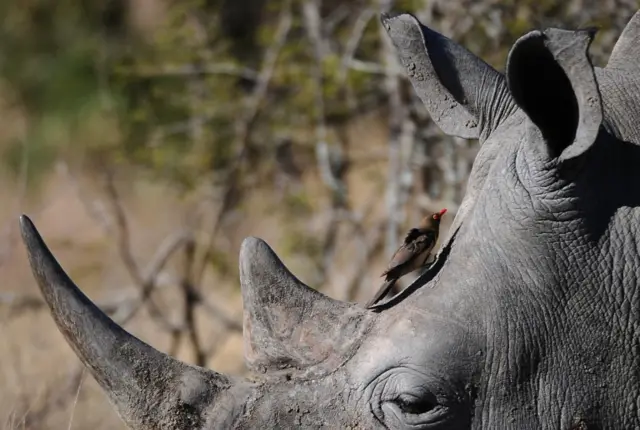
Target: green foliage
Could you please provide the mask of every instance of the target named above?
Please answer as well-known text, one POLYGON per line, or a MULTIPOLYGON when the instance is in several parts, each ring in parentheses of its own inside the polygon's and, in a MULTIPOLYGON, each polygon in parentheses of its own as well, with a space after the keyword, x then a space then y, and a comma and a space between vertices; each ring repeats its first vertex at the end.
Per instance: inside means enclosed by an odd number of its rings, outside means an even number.
POLYGON ((310 200, 310 196, 306 193, 300 191, 296 193, 292 193, 288 194, 285 198, 285 204, 287 209, 286 213, 293 218, 308 216, 313 212, 313 208, 310 200))
MULTIPOLYGON (((46 169, 67 145, 77 141, 76 131, 88 117, 115 113, 121 141, 110 146, 111 156, 123 158, 184 186, 192 186, 204 173, 226 169, 234 153, 234 123, 243 112, 245 99, 255 85, 232 75, 216 74, 193 75, 167 73, 166 68, 222 64, 260 68, 265 52, 272 46, 282 2, 268 2, 260 15, 262 21, 254 35, 259 54, 239 65, 238 52, 249 48, 250 40, 244 37, 240 46, 221 30, 222 5, 198 0, 171 2, 165 18, 149 37, 141 38, 126 27, 126 7, 124 2, 108 2, 107 6, 75 0, 64 0, 56 3, 37 2, 33 3, 3 2, 0 11, 5 18, 0 34, 0 75, 15 91, 17 101, 29 114, 30 133, 28 154, 37 169, 46 169)), ((316 101, 315 60, 298 2, 294 2, 293 24, 286 44, 280 53, 270 86, 271 90, 263 105, 269 104, 269 109, 262 111, 254 127, 254 140, 266 150, 275 133, 285 130, 292 136, 307 132, 314 126, 318 114, 316 101)), ((381 77, 354 70, 347 70, 346 81, 342 82, 343 54, 358 13, 338 23, 331 38, 337 48, 322 58, 322 92, 327 120, 342 122, 352 114, 344 99, 347 87, 353 100, 363 100, 381 91, 381 77)), ((538 7, 544 15, 558 13, 558 4, 546 0, 541 3, 528 0, 517 4, 506 2, 503 7, 510 18, 507 39, 521 34, 528 25, 531 7, 538 7)), ((360 61, 379 62, 380 36, 378 19, 374 17, 368 22, 355 54, 360 61)), ((492 45, 481 23, 473 28, 467 39, 480 51, 492 45)), ((78 142, 89 154, 97 144, 101 158, 105 155, 101 136, 83 136, 91 141, 78 142)), ((17 172, 17 142, 5 149, 5 161, 12 171, 17 172)), ((417 11, 424 5, 422 0, 395 1, 394 9, 417 11)))
POLYGON ((113 17, 113 11, 89 6, 80 8, 76 1, 68 0, 54 3, 38 2, 25 4, 20 2, 2 2, 0 9, 5 24, 0 27, 0 78, 6 87, 11 88, 12 102, 20 107, 27 114, 28 134, 23 141, 10 141, 2 148, 3 160, 9 171, 18 174, 24 171, 19 167, 26 163, 29 183, 45 174, 59 155, 70 148, 85 122, 105 111, 104 100, 112 98, 103 87, 103 74, 108 71, 100 69, 100 61, 110 44, 109 38, 118 33, 118 18, 103 22, 100 27, 96 25, 106 13, 113 17))
POLYGON ((281 245, 283 250, 283 255, 293 255, 306 257, 312 261, 318 261, 322 254, 322 242, 320 237, 311 236, 295 229, 291 229, 286 232, 281 245))
POLYGON ((228 276, 235 276, 237 269, 237 265, 232 263, 230 260, 228 253, 220 251, 221 250, 214 249, 211 254, 209 261, 209 263, 212 267, 216 273, 223 277, 228 276))
MULTIPOLYGON (((62 0, 57 1, 0 1, 0 79, 1 97, 25 116, 27 135, 0 140, 0 157, 5 169, 17 177, 26 174, 28 186, 37 186, 60 157, 81 159, 89 165, 127 164, 145 172, 147 178, 167 182, 185 194, 207 181, 219 186, 235 168, 241 145, 248 155, 235 176, 237 182, 228 194, 231 208, 247 212, 254 209, 245 197, 268 188, 261 182, 283 166, 275 162, 277 142, 290 141, 300 160, 290 177, 317 171, 314 148, 320 119, 325 124, 328 146, 344 145, 345 165, 355 165, 349 142, 338 142, 338 136, 349 135, 346 124, 368 110, 388 108, 384 73, 360 70, 353 64, 368 65, 371 71, 387 65, 378 13, 368 19, 361 34, 355 30, 366 9, 378 11, 380 0, 319 0, 323 49, 320 60, 305 25, 304 0, 292 0, 292 24, 283 47, 279 49, 268 86, 253 115, 247 115, 267 59, 272 53, 285 0, 183 0, 179 1, 147 0, 166 6, 160 20, 141 30, 130 11, 141 2, 62 0), (246 137, 238 133, 238 122, 247 116, 246 137), (354 38, 358 38, 354 53, 350 51, 354 38)), ((583 5, 577 0, 518 0, 492 1, 454 0, 432 3, 428 0, 395 0, 391 8, 431 16, 431 24, 501 70, 512 43, 530 29, 556 25, 579 27, 596 24, 603 30, 618 33, 629 17, 608 3, 583 5)), ((283 196, 266 195, 260 200, 271 202, 266 215, 277 214, 285 230, 280 248, 287 254, 309 261, 322 261, 326 231, 319 231, 316 214, 337 201, 331 190, 290 187, 283 196)), ((236 257, 216 249, 205 264, 221 275, 237 277, 236 257)), ((381 164, 379 168, 360 169, 358 178, 384 197, 388 169, 381 164)), ((453 186, 443 186, 441 167, 426 167, 414 178, 454 196, 453 186)), ((437 157, 435 149, 445 143, 440 131, 419 139, 428 157, 437 157)), ((415 114, 417 130, 433 130, 433 122, 415 114)), ((403 91, 403 99, 417 111, 424 108, 403 91)), ((605 49, 599 51, 597 39, 592 51, 602 65, 605 49)), ((348 190, 346 200, 358 196, 359 190, 348 190)), ((455 191, 457 201, 463 191, 455 191)), ((90 273, 91 267, 78 269, 90 273)))
POLYGON ((21 175, 26 175, 27 183, 30 187, 38 185, 43 177, 43 173, 47 171, 53 164, 56 154, 52 147, 42 144, 42 140, 36 139, 29 141, 25 141, 13 140, 7 144, 3 151, 3 160, 10 173, 17 177, 21 175))
MULTIPOLYGON (((234 2, 191 0, 168 2, 164 18, 144 31, 137 31, 128 13, 135 3, 121 1, 97 2, 65 0, 54 2, 0 2, 3 24, 0 28, 0 84, 11 89, 11 102, 26 113, 29 132, 23 139, 4 143, 0 150, 6 168, 18 175, 26 157, 30 182, 46 173, 58 157, 81 155, 108 163, 128 162, 147 170, 150 175, 190 190, 205 178, 214 178, 232 168, 237 150, 236 122, 246 113, 248 99, 256 89, 256 80, 230 72, 192 72, 199 67, 249 68, 259 74, 272 47, 284 1, 238 0, 234 2), (234 16, 240 26, 230 30, 228 25, 234 16), (243 11, 243 5, 252 7, 250 12, 243 11)), ((302 12, 304 0, 292 1, 292 24, 284 47, 280 50, 268 89, 250 126, 248 141, 254 162, 250 173, 269 171, 275 140, 283 136, 294 138, 296 147, 312 147, 320 111, 317 101, 319 83, 327 128, 343 124, 365 109, 381 107, 384 96, 383 75, 347 67, 352 58, 344 55, 364 7, 378 8, 379 1, 320 1, 323 25, 343 7, 348 12, 332 26, 322 30, 329 48, 318 65, 302 12), (320 83, 314 72, 320 67, 320 83)), ((453 28, 451 36, 500 69, 513 41, 532 28, 562 23, 575 26, 598 24, 604 31, 613 28, 615 8, 582 8, 577 14, 575 1, 535 0, 506 0, 498 4, 457 0, 459 7, 426 4, 428 0, 396 0, 392 8, 419 13, 428 7, 437 27, 453 28), (472 19, 463 32, 456 25, 472 19)), ((359 61, 383 65, 380 23, 375 15, 367 23, 352 56, 359 61)), ((292 213, 301 210, 297 204, 290 204, 292 213)))

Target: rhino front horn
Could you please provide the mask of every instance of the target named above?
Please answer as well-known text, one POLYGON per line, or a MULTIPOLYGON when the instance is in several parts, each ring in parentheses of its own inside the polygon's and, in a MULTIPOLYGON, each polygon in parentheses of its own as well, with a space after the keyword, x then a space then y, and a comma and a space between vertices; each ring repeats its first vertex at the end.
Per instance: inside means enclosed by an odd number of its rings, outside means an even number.
POLYGON ((131 429, 179 429, 232 427, 235 420, 242 412, 244 403, 254 389, 253 385, 243 380, 237 380, 203 368, 188 365, 158 351, 129 333, 113 321, 85 296, 67 275, 51 253, 28 216, 22 215, 20 219, 22 237, 26 246, 32 271, 56 324, 73 350, 106 393, 122 419, 131 429))

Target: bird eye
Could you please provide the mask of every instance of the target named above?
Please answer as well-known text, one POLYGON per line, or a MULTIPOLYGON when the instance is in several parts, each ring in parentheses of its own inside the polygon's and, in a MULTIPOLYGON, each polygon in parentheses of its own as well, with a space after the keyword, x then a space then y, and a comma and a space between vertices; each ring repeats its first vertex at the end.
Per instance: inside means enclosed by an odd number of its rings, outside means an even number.
POLYGON ((433 217, 434 220, 437 220, 438 219, 438 215, 436 214, 434 214, 433 217))

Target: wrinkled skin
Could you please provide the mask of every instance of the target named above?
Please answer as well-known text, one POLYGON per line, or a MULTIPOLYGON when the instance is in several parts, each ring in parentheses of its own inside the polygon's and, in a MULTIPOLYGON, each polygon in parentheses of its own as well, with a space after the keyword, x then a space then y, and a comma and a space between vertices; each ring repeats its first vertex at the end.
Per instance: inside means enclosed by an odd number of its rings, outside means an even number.
POLYGON ((621 36, 605 69, 593 68, 587 52, 595 32, 552 29, 532 32, 516 41, 502 75, 469 52, 405 14, 382 19, 417 92, 444 133, 479 140, 482 146, 474 164, 465 199, 433 267, 406 290, 371 310, 330 299, 296 280, 263 241, 249 237, 243 244, 240 257, 246 363, 258 376, 251 381, 236 379, 179 362, 151 348, 115 325, 79 291, 58 265, 28 218, 21 217, 22 232, 35 276, 60 330, 103 388, 125 422, 133 429, 295 428, 484 429, 631 429, 640 427, 639 259, 640 191, 640 15, 634 16, 621 36))

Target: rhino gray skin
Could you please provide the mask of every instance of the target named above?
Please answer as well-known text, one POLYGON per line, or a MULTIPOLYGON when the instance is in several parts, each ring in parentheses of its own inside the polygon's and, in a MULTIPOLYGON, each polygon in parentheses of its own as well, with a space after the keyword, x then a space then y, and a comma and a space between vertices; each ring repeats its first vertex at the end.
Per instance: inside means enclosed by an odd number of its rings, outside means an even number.
POLYGON ((241 284, 244 303, 245 360, 257 376, 250 381, 182 363, 152 348, 117 326, 83 295, 62 270, 27 217, 21 217, 22 232, 34 274, 61 332, 104 390, 126 424, 133 429, 315 428, 350 429, 640 429, 640 254, 640 129, 640 11, 625 28, 605 68, 593 67, 587 52, 596 31, 551 29, 530 32, 514 43, 503 75, 454 42, 420 24, 411 14, 384 16, 382 20, 418 93, 435 121, 445 133, 480 140, 481 147, 474 164, 463 203, 434 266, 403 292, 370 310, 331 299, 299 282, 285 267, 265 242, 252 237, 245 240, 240 253, 241 284))

